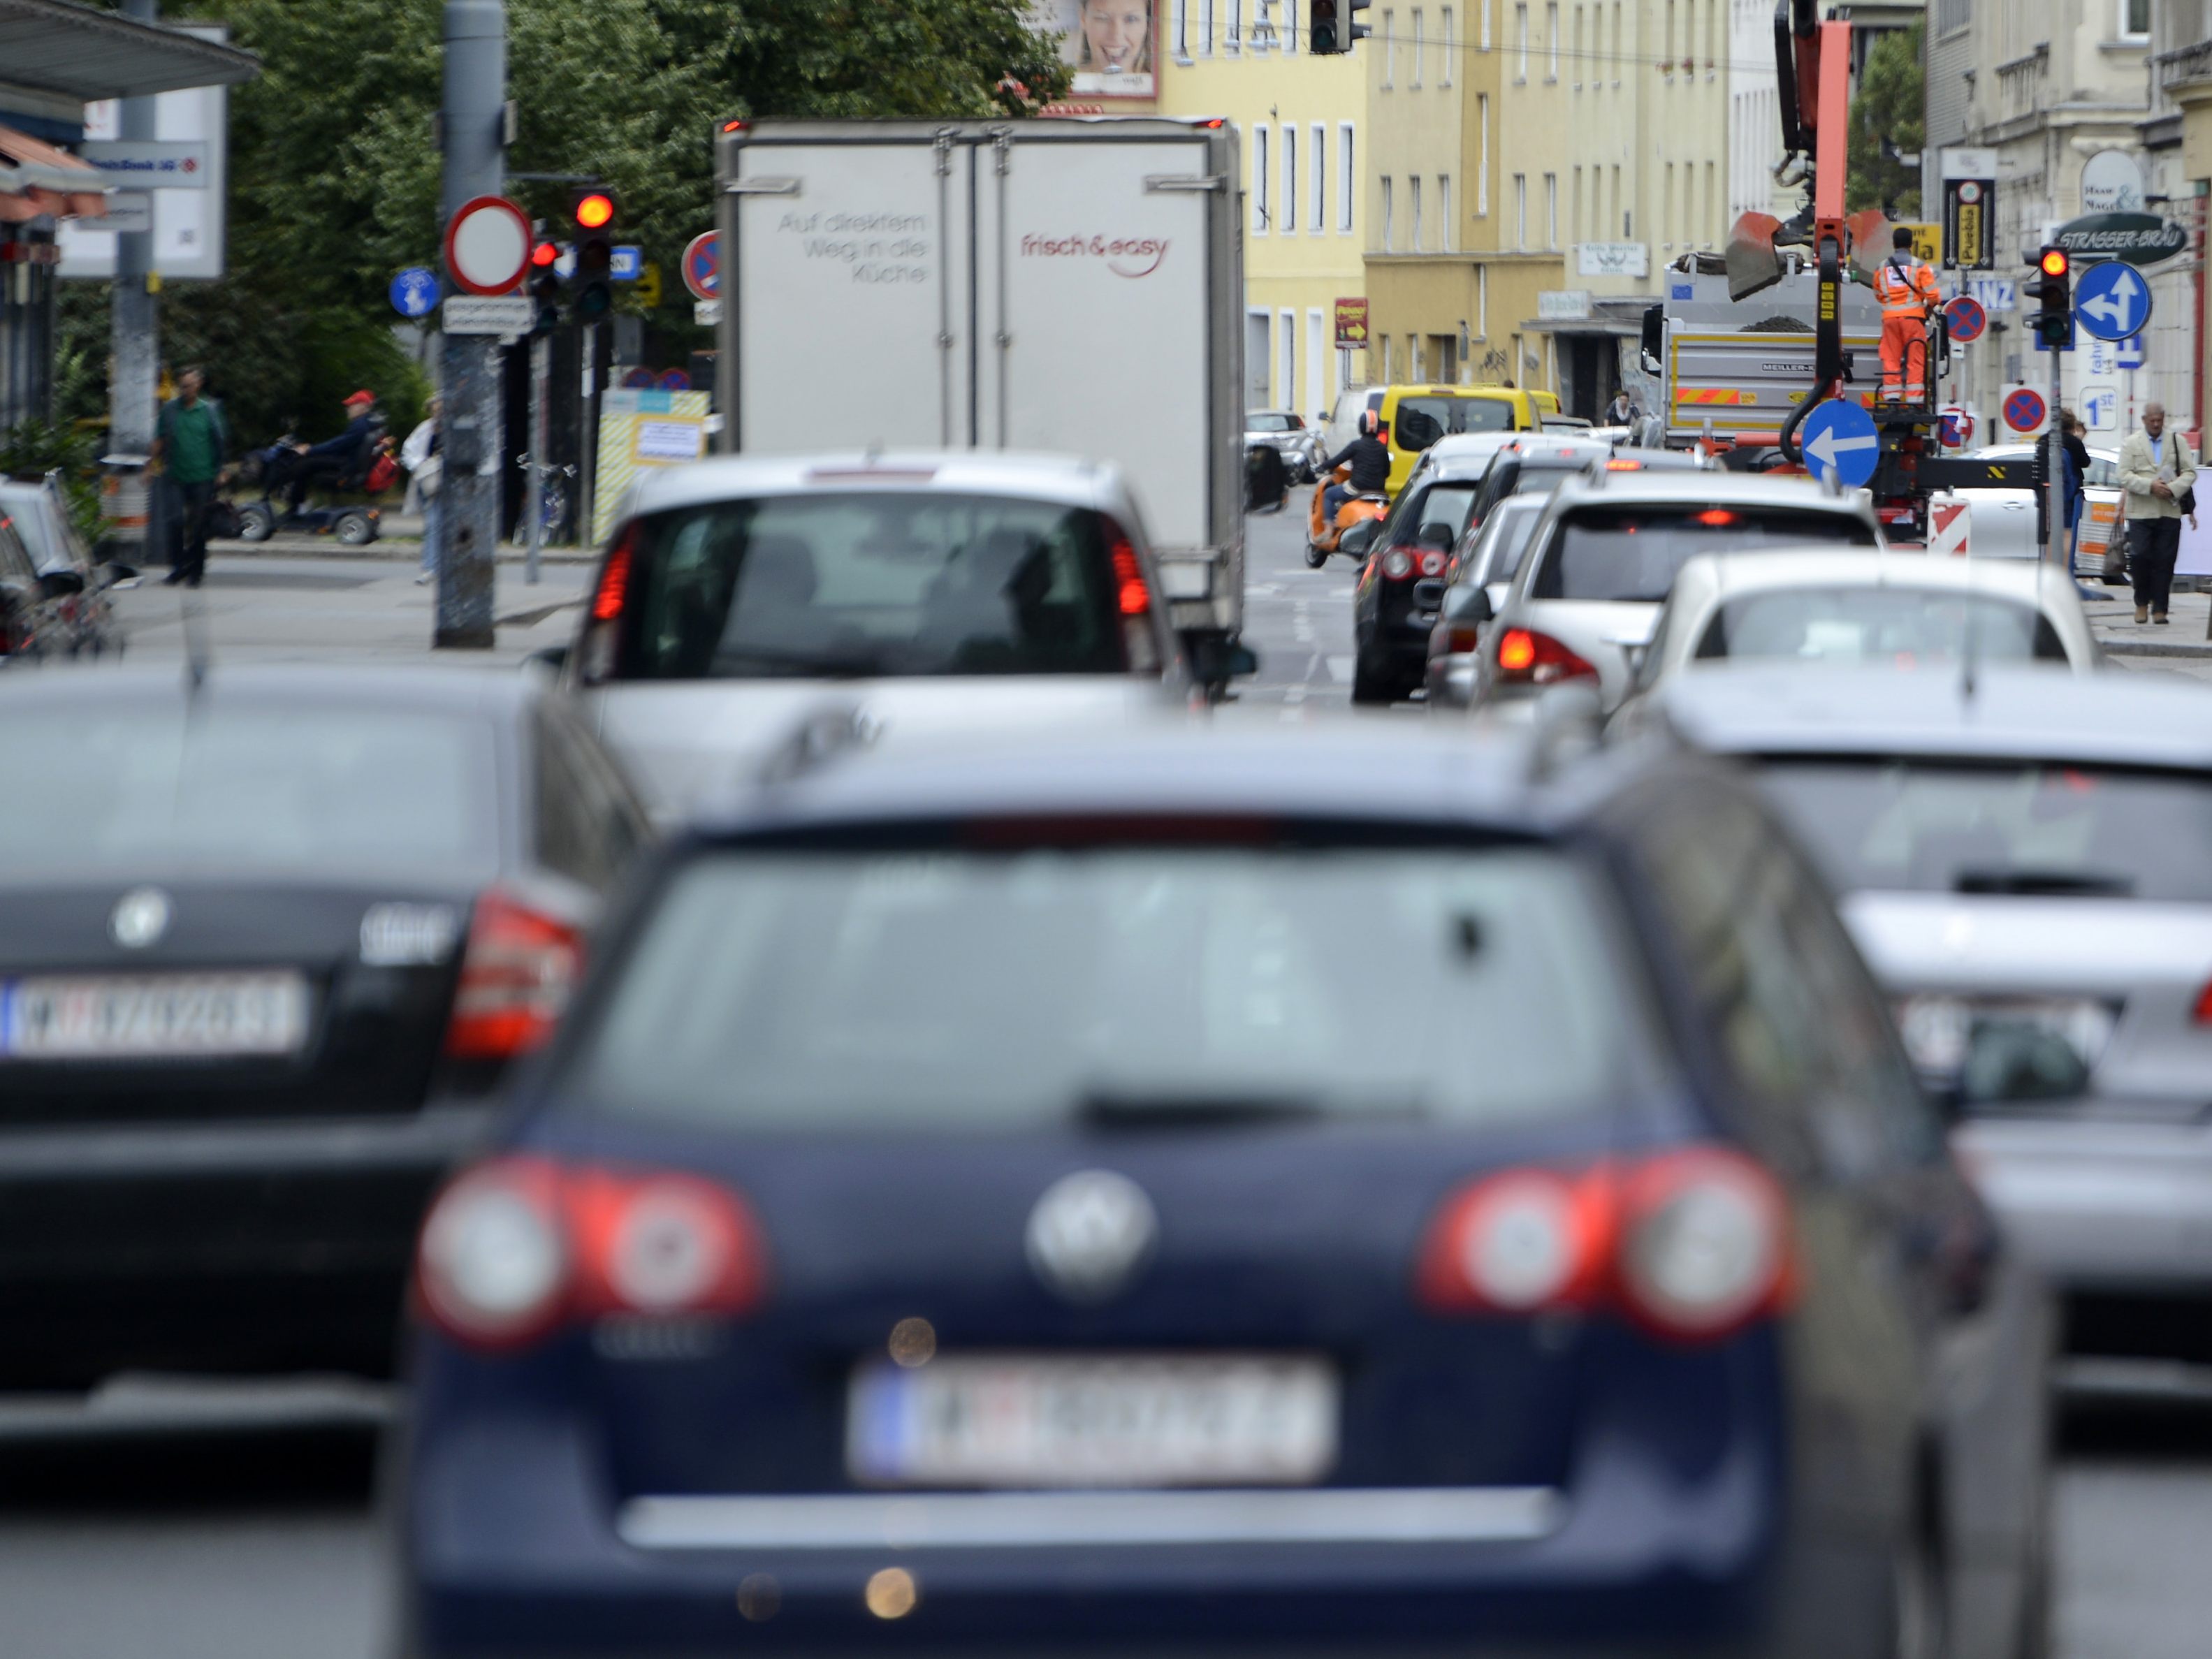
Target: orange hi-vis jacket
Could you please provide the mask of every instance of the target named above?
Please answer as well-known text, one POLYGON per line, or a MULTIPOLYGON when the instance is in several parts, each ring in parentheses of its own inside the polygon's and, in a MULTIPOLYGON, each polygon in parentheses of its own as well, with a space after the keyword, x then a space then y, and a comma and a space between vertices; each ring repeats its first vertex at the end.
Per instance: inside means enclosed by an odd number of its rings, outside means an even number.
POLYGON ((1931 268, 1922 261, 1893 255, 1875 271, 1872 286, 1886 318, 1902 316, 1924 320, 1940 305, 1941 298, 1937 280, 1931 268))

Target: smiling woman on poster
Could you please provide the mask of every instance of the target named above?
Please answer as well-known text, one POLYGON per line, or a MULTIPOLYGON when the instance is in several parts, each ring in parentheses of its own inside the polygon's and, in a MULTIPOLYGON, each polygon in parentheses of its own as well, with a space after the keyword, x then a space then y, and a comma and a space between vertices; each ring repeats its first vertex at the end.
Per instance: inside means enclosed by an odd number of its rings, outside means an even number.
POLYGON ((1060 0, 1054 9, 1056 27, 1063 37, 1063 54, 1074 70, 1070 93, 1075 95, 1149 97, 1155 92, 1152 46, 1152 0, 1060 0))

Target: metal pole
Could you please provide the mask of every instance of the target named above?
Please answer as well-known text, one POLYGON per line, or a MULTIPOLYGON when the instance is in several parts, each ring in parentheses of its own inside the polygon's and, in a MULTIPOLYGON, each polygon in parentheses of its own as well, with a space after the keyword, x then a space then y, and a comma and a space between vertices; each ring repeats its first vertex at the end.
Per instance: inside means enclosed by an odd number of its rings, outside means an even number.
MULTIPOLYGON (((434 647, 441 648, 489 648, 494 643, 494 586, 501 491, 498 469, 504 449, 498 347, 493 337, 447 334, 442 337, 443 393, 447 412, 441 544, 434 554, 438 580, 434 647)), ((470 199, 503 190, 506 82, 506 41, 503 0, 445 0, 441 223, 470 199)))
POLYGON ((2045 557, 2055 565, 2066 561, 2063 515, 2063 447, 2060 422, 2063 362, 2058 347, 2049 347, 2051 388, 2045 439, 2048 447, 2046 488, 2048 540, 2045 557))
POLYGON ((599 378, 597 355, 599 328, 598 323, 586 323, 580 331, 581 381, 581 451, 579 459, 579 517, 575 528, 577 545, 587 550, 592 547, 595 508, 599 395, 599 378))
MULTIPOLYGON (((157 422, 160 361, 159 276, 154 271, 152 234, 148 231, 118 234, 112 306, 112 354, 113 358, 108 453, 121 459, 114 465, 115 486, 110 506, 113 538, 125 562, 142 563, 154 549, 151 490, 144 459, 151 452, 157 422)), ((120 136, 124 140, 152 141, 157 137, 154 96, 124 99, 120 107, 120 136)), ((149 25, 158 21, 158 0, 123 0, 123 15, 149 25)))
POLYGON ((531 342, 531 428, 524 503, 526 527, 526 582, 533 586, 540 580, 540 560, 544 538, 544 482, 550 442, 548 405, 550 340, 540 332, 531 342))

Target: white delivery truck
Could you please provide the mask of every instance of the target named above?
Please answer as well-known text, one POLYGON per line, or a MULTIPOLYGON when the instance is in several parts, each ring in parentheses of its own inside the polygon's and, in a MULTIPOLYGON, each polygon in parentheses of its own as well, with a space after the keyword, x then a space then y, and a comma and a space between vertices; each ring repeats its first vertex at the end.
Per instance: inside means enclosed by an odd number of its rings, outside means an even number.
POLYGON ((717 374, 722 450, 760 454, 920 447, 1066 453, 1117 463, 1138 495, 1178 629, 1234 638, 1243 619, 1243 282, 1237 137, 1221 120, 1107 118, 952 123, 766 121, 729 124, 717 146, 721 315, 717 374))

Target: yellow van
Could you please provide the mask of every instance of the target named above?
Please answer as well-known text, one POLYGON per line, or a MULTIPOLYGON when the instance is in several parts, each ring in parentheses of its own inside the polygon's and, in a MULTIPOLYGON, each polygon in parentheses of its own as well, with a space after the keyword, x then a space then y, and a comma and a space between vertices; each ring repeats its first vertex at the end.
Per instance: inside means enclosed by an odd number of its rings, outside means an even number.
POLYGON ((1492 386, 1395 385, 1346 391, 1333 414, 1328 435, 1330 453, 1336 453, 1356 434, 1358 414, 1369 410, 1376 412, 1393 459, 1387 489, 1394 496, 1413 469, 1417 456, 1443 435, 1468 432, 1540 430, 1544 416, 1559 413, 1559 398, 1549 392, 1492 386))

